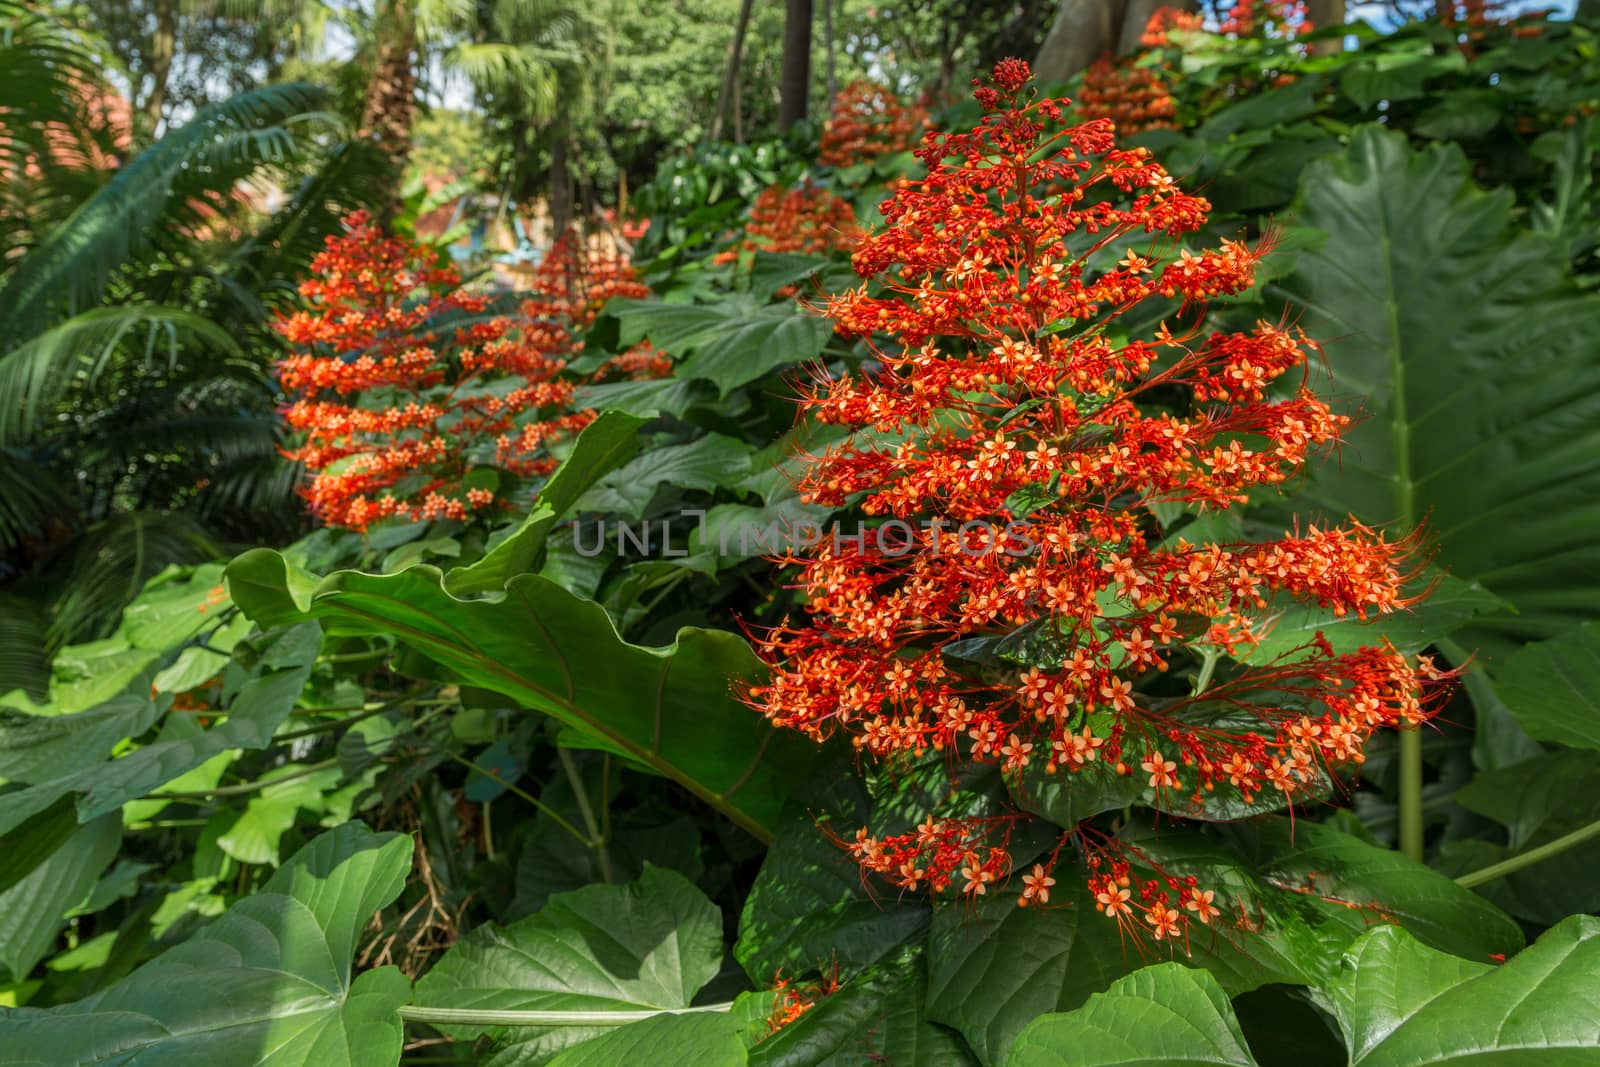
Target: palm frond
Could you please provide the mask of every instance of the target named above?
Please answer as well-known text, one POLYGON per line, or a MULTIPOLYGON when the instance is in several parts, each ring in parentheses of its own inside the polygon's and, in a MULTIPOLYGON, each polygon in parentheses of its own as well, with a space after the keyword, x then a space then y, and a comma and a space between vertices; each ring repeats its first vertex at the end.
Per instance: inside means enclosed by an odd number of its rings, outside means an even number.
POLYGON ((80 313, 0 356, 0 447, 23 443, 72 382, 87 377, 90 381, 119 353, 131 351, 148 362, 164 355, 169 363, 176 363, 184 345, 203 347, 224 356, 244 357, 236 340, 226 329, 201 314, 181 308, 161 305, 139 304, 98 308, 80 313))
POLYGON ((42 605, 32 598, 14 594, 0 594, 0 695, 18 690, 35 699, 43 699, 50 683, 50 659, 46 644, 46 617, 42 605))
POLYGON ((0 582, 12 578, 13 574, 7 573, 29 542, 41 543, 53 535, 66 534, 77 522, 76 508, 59 485, 57 477, 17 450, 0 448, 0 582))
POLYGON ((199 206, 229 196, 236 182, 260 166, 288 162, 304 138, 305 123, 325 101, 325 93, 313 85, 294 83, 255 89, 205 107, 188 123, 140 154, 28 254, 0 284, 0 321, 14 344, 37 336, 57 321, 98 301, 116 271, 159 242, 163 235, 205 213, 199 206))

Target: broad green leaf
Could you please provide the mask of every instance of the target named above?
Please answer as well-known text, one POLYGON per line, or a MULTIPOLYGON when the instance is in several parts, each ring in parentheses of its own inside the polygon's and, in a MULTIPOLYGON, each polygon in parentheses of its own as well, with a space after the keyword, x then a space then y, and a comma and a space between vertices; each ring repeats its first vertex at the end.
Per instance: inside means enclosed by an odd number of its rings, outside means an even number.
POLYGON ((640 519, 658 488, 664 485, 682 489, 710 490, 733 483, 750 470, 752 448, 741 441, 718 434, 710 434, 689 443, 652 448, 608 475, 576 502, 580 509, 617 513, 635 519, 640 519))
POLYGON ((864 882, 861 868, 827 834, 849 837, 867 821, 867 800, 853 776, 840 776, 821 794, 807 794, 805 804, 791 802, 743 908, 734 955, 758 986, 769 986, 781 975, 793 978, 814 973, 837 974, 846 980, 926 929, 930 914, 926 904, 916 899, 897 899, 894 889, 874 896, 864 882))
POLYGON ((115 857, 122 838, 121 816, 111 813, 84 824, 36 866, 0 896, 0 964, 14 981, 26 978, 36 964, 48 954, 67 912, 87 898, 100 876, 115 857))
POLYGON ((953 1031, 927 1020, 924 1007, 927 987, 924 953, 919 946, 905 948, 847 981, 838 990, 818 998, 804 1014, 758 1042, 750 1051, 749 1062, 755 1067, 851 1067, 866 1063, 955 1066, 978 1063, 963 1040, 953 1031))
POLYGON ((1225 1067, 1254 1067, 1255 1063, 1223 989, 1210 974, 1171 962, 1144 968, 1116 981, 1106 992, 1094 995, 1081 1007, 1069 1013, 1043 1015, 1031 1023, 1018 1038, 1007 1067, 1176 1067, 1189 1064, 1225 1067))
POLYGON ((682 416, 692 407, 715 392, 710 387, 696 381, 675 378, 669 379, 618 382, 580 386, 574 392, 574 405, 599 410, 620 412, 644 418, 651 418, 662 415, 682 416))
POLYGON ((4 893, 40 865, 77 832, 79 826, 74 803, 64 796, 44 810, 33 815, 0 838, 0 854, 6 857, 5 865, 0 865, 0 895, 4 893))
POLYGON ((1399 928, 1379 926, 1350 948, 1342 973, 1327 988, 1325 998, 1345 1034, 1352 1067, 1405 1067, 1522 1064, 1557 1067, 1600 1063, 1600 1028, 1595 1025, 1595 1004, 1600 998, 1600 919, 1575 915, 1545 933, 1538 941, 1500 966, 1459 959, 1424 946, 1399 928))
POLYGON ((696 1067, 743 1067, 747 1060, 737 1021, 720 1012, 676 1015, 661 1015, 615 1029, 562 1052, 549 1062, 549 1067, 616 1067, 623 1064, 692 1064, 696 1067))
POLYGON ((317 837, 280 869, 257 894, 246 898, 187 941, 159 955, 117 983, 82 1000, 49 1009, 0 1009, 0 1065, 22 1067, 67 1064, 131 1067, 214 1067, 246 1063, 260 1067, 392 1067, 399 1062, 403 1031, 396 1009, 409 998, 410 984, 394 967, 370 971, 350 980, 357 939, 375 911, 398 897, 410 867, 412 842, 401 834, 375 834, 354 822, 317 837))
POLYGON ((318 582, 296 570, 277 552, 257 549, 234 560, 226 574, 237 604, 261 625, 318 617, 334 632, 388 634, 458 682, 499 692, 528 708, 545 712, 644 766, 674 780, 751 831, 765 837, 777 816, 789 783, 803 776, 815 757, 815 747, 797 735, 779 733, 732 695, 730 686, 757 677, 762 667, 747 644, 733 634, 685 627, 672 647, 648 648, 623 642, 605 609, 536 574, 514 577, 499 598, 463 600, 446 593, 439 570, 421 565, 391 576, 340 571, 318 582))
POLYGON ((1441 874, 1396 852, 1369 844, 1327 826, 1307 820, 1276 819, 1255 824, 1255 847, 1260 861, 1255 873, 1263 883, 1301 896, 1308 908, 1332 921, 1346 923, 1354 933, 1375 921, 1399 923, 1424 943, 1469 959, 1483 960, 1520 949, 1523 940, 1520 928, 1498 908, 1441 874))
POLYGON ((1051 908, 1017 908, 1020 886, 1001 892, 992 892, 973 903, 953 900, 935 907, 928 952, 928 1018, 960 1031, 983 1064, 1002 1064, 1020 1031, 1040 1014, 1073 1009, 1126 973, 1129 959, 1137 963, 1139 948, 1125 945, 1115 922, 1095 911, 1081 871, 1066 866, 1059 871, 1051 908))
POLYGON ((816 359, 833 333, 830 321, 789 304, 762 305, 726 299, 710 305, 671 304, 651 301, 616 300, 607 305, 607 313, 619 319, 620 343, 627 347, 646 339, 679 359, 676 376, 681 379, 705 379, 714 383, 724 394, 777 368, 816 359))
POLYGON ((513 531, 477 562, 448 571, 444 580, 447 590, 456 597, 501 590, 510 577, 534 569, 550 530, 594 483, 633 457, 639 449, 637 430, 646 420, 618 412, 605 412, 581 432, 569 456, 539 491, 534 511, 513 531))
MULTIPOLYGON (((169 716, 156 740, 108 760, 75 763, 54 748, 54 738, 44 738, 49 758, 15 774, 18 780, 29 784, 0 794, 0 834, 66 795, 76 794, 79 821, 87 821, 147 794, 231 749, 265 749, 301 695, 321 646, 321 630, 315 623, 302 621, 261 637, 239 651, 224 673, 223 697, 227 718, 205 729, 190 716, 169 716)), ((148 691, 148 682, 141 678, 131 687, 128 696, 148 691)), ((163 693, 157 702, 158 711, 164 711, 169 699, 163 693)))
MULTIPOLYGON (((1456 803, 1504 825, 1508 831, 1507 853, 1517 855, 1600 821, 1600 752, 1567 750, 1545 754, 1507 767, 1482 772, 1455 796, 1456 803)), ((1590 840, 1483 886, 1478 890, 1512 914, 1540 923, 1554 923, 1574 912, 1600 912, 1600 882, 1594 875, 1600 867, 1600 840, 1590 840)), ((1474 869, 1494 862, 1494 858, 1472 865, 1474 869)))
POLYGON ((1444 576, 1423 601, 1410 608, 1361 620, 1348 613, 1341 618, 1315 606, 1296 603, 1279 613, 1268 612, 1270 626, 1257 646, 1241 658, 1243 662, 1264 663, 1302 648, 1320 632, 1336 652, 1343 653, 1388 641, 1403 653, 1417 653, 1477 618, 1506 609, 1506 602, 1477 583, 1444 576))
POLYGON ((1354 133, 1347 153, 1309 168, 1296 203, 1299 223, 1328 232, 1326 243, 1300 254, 1297 270, 1283 285, 1305 309, 1305 329, 1326 343, 1333 398, 1357 402, 1364 417, 1350 428, 1340 454, 1318 468, 1305 500, 1338 520, 1351 513, 1367 523, 1395 523, 1400 534, 1420 525, 1438 546, 1437 562, 1453 575, 1482 584, 1518 610, 1467 627, 1462 644, 1499 654, 1513 642, 1548 637, 1589 615, 1600 596, 1600 540, 1600 398, 1600 295, 1583 292, 1567 275, 1567 258, 1558 240, 1514 228, 1511 191, 1482 192, 1472 184, 1466 159, 1453 145, 1412 152, 1403 135, 1365 126, 1354 133))
MULTIPOLYGON (((505 927, 485 925, 464 936, 417 984, 418 1003, 430 1007, 485 1010, 610 1011, 684 1008, 718 972, 723 956, 722 923, 718 909, 698 889, 677 873, 648 866, 640 879, 625 886, 594 885, 553 897, 537 914, 505 927)), ((595 1027, 529 1028, 450 1027, 449 1032, 467 1036, 486 1032, 525 1055, 544 1054, 581 1043, 601 1032, 595 1027)))
POLYGON ((1497 693, 1528 734, 1535 739, 1575 747, 1600 749, 1600 625, 1591 621, 1546 641, 1526 645, 1508 657, 1495 673, 1497 693))

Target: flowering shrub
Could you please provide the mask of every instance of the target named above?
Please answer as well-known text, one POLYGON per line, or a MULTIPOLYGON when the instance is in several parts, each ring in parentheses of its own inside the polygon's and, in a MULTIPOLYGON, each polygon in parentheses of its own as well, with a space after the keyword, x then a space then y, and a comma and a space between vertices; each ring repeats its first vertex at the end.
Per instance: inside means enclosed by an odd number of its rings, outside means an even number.
POLYGON ((861 232, 848 202, 807 178, 794 186, 774 185, 762 191, 753 202, 743 236, 736 248, 719 254, 715 261, 728 263, 741 253, 760 251, 780 253, 822 254, 852 245, 861 232))
MULTIPOLYGON (((823 541, 799 561, 809 620, 770 631, 761 645, 775 673, 748 696, 773 723, 821 739, 844 732, 861 752, 884 760, 940 752, 946 760, 997 764, 1024 789, 1052 775, 1088 782, 1137 775, 1158 808, 1180 815, 1222 801, 1265 809, 1317 795, 1329 767, 1361 763, 1365 742, 1381 727, 1414 727, 1428 717, 1429 664, 1414 664, 1386 644, 1339 653, 1320 634, 1288 655, 1246 663, 1277 611, 1296 601, 1363 618, 1404 608, 1407 548, 1360 524, 1307 528, 1264 543, 1215 543, 1163 537, 1150 509, 1160 504, 1220 512, 1279 485, 1337 439, 1347 422, 1293 379, 1316 346, 1297 330, 1263 321, 1245 333, 1204 329, 1205 302, 1248 289, 1270 241, 1172 253, 1175 240, 1206 223, 1208 202, 1184 192, 1144 149, 1118 149, 1106 118, 1062 127, 1067 100, 1028 101, 1028 65, 1007 59, 975 93, 986 114, 972 131, 933 136, 920 152, 929 174, 898 189, 882 208, 888 227, 859 241, 853 264, 867 284, 829 301, 838 331, 866 339, 882 369, 828 380, 803 401, 813 416, 856 432, 808 465, 799 486, 806 502, 839 507, 859 496, 865 514, 885 521, 860 539, 823 541), (1122 338, 1116 320, 1150 300, 1172 305, 1151 337, 1122 338)), ((862 866, 901 887, 978 893, 1010 872, 1010 856, 992 841, 1006 821, 929 819, 908 834, 878 839, 863 830, 849 846, 862 866)), ((1065 835, 1048 860, 1025 874, 1022 902, 1047 902, 1057 858, 1071 840, 1089 857, 1092 889, 1102 912, 1163 939, 1216 914, 1212 892, 1160 873, 1133 887, 1126 850, 1084 826, 1065 835)))
POLYGON ((1308 17, 1306 4, 1301 0, 1237 0, 1219 24, 1219 32, 1236 37, 1265 37, 1277 39, 1291 39, 1305 35, 1314 28, 1308 17))
MULTIPOLYGON (((383 233, 364 212, 357 212, 312 263, 316 276, 299 287, 310 308, 282 317, 276 327, 295 349, 278 367, 281 383, 294 399, 284 412, 288 428, 304 437, 292 453, 313 475, 305 492, 313 513, 324 523, 363 531, 379 519, 466 519, 493 506, 500 494, 497 480, 477 474, 491 468, 518 478, 546 475, 555 467, 547 446, 583 428, 595 413, 570 410, 574 385, 560 374, 581 345, 577 336, 609 297, 646 295, 625 261, 586 253, 569 234, 560 239, 536 273, 519 316, 484 316, 488 297, 467 293, 455 268, 437 266, 434 250, 383 233)), ((642 348, 617 357, 602 374, 647 375, 661 371, 660 355, 642 348)))
POLYGON ((863 79, 852 82, 838 93, 821 137, 819 159, 825 165, 839 167, 870 162, 882 156, 909 150, 918 143, 929 121, 926 109, 918 105, 905 103, 887 86, 863 79))
POLYGON ((1075 102, 1079 113, 1086 118, 1103 118, 1111 120, 1119 132, 1132 133, 1152 129, 1174 129, 1177 103, 1158 72, 1148 67, 1103 56, 1086 70, 1080 94, 1075 102))
POLYGON ((1178 8, 1164 6, 1156 9, 1148 19, 1140 39, 1141 46, 1145 48, 1162 48, 1168 44, 1168 34, 1173 31, 1198 31, 1203 29, 1204 19, 1198 12, 1188 12, 1178 8))

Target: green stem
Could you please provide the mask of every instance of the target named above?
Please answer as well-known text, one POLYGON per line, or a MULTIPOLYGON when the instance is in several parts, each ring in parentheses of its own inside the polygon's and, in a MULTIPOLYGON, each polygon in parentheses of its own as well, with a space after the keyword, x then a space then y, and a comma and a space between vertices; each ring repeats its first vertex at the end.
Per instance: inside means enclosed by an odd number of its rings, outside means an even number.
POLYGON ((1205 652, 1199 673, 1194 684, 1191 696, 1198 696, 1206 690, 1212 679, 1217 665, 1221 658, 1221 653, 1213 649, 1205 652))
POLYGON ((485 777, 502 785, 511 793, 529 803, 539 811, 547 815, 579 841, 587 847, 592 845, 592 841, 584 833, 558 813, 531 794, 517 786, 491 770, 483 767, 469 759, 454 753, 449 753, 450 758, 485 777))
POLYGON ((1423 860, 1423 829, 1424 817, 1423 794, 1423 769, 1420 728, 1413 728, 1399 733, 1399 762, 1398 841, 1400 850, 1405 856, 1419 863, 1423 860))
POLYGON ((399 1016, 406 1021, 445 1025, 478 1026, 619 1026, 646 1020, 661 1015, 729 1012, 733 1006, 732 1001, 695 1007, 650 1009, 630 1011, 563 1011, 455 1009, 408 1005, 399 1008, 399 1016))
POLYGON ((1455 879, 1458 885, 1470 889, 1534 865, 1592 839, 1600 838, 1600 819, 1544 844, 1476 871, 1470 872, 1455 879))
POLYGON ((200 791, 153 792, 140 799, 161 800, 203 800, 218 797, 245 795, 263 790, 272 786, 301 779, 338 766, 337 757, 314 764, 305 765, 292 773, 272 778, 264 778, 249 782, 200 791))
POLYGON ((568 749, 558 746, 558 755, 569 780, 579 807, 580 815, 587 831, 589 845, 596 853, 597 862, 603 883, 614 884, 614 879, 605 839, 598 823, 580 775, 568 749))

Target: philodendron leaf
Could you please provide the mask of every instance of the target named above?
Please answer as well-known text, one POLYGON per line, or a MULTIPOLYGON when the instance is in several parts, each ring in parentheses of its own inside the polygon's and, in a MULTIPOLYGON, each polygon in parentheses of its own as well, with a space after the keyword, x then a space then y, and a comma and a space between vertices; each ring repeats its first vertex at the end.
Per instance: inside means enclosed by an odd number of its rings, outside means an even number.
POLYGON ((110 813, 81 826, 28 873, 0 895, 0 964, 13 980, 23 980, 48 953, 60 929, 63 916, 86 899, 98 879, 115 858, 122 836, 121 815, 110 813))
MULTIPOLYGON (((222 691, 226 720, 204 729, 190 716, 168 718, 156 740, 108 760, 98 761, 103 748, 87 760, 74 760, 64 734, 48 725, 18 732, 16 719, 3 719, 20 739, 8 756, 8 777, 26 786, 0 795, 0 833, 4 833, 65 795, 76 795, 79 821, 86 821, 115 810, 231 749, 263 749, 289 714, 305 686, 321 646, 321 630, 315 622, 301 620, 256 639, 240 649, 224 671, 222 691)), ((90 722, 95 741, 102 744, 114 727, 142 731, 166 710, 169 696, 150 697, 148 676, 141 676, 119 697, 104 718, 98 708, 52 721, 55 728, 69 729, 80 720, 90 722)))
MULTIPOLYGON (((684 1008, 718 972, 724 953, 720 912, 706 896, 678 873, 648 866, 640 879, 626 886, 593 885, 553 897, 538 913, 508 926, 483 925, 462 938, 417 984, 418 1003, 429 1008, 552 1011, 628 1011, 684 1008)), ((577 1045, 606 1031, 591 1026, 497 1028, 449 1026, 448 1031, 461 1036, 492 1035, 508 1063, 577 1045)))
POLYGON ((492 690, 584 732, 597 743, 675 781, 758 836, 768 837, 792 781, 800 780, 816 757, 815 746, 792 732, 780 733, 734 697, 731 687, 759 676, 762 666, 744 640, 730 633, 694 628, 681 629, 673 646, 653 649, 624 642, 604 608, 539 575, 517 575, 496 598, 460 599, 447 592, 438 569, 419 565, 389 576, 342 570, 319 581, 294 569, 281 554, 260 548, 240 556, 226 572, 235 602, 262 626, 318 618, 335 633, 388 634, 456 682, 492 690))
POLYGON ((645 340, 681 359, 675 374, 680 379, 704 379, 713 382, 724 394, 777 368, 807 361, 819 356, 833 331, 830 321, 788 303, 762 305, 736 300, 724 300, 708 305, 670 304, 657 301, 614 300, 605 311, 618 319, 620 342, 625 347, 645 340))
POLYGON ((216 1067, 248 1063, 257 1067, 392 1067, 399 1062, 403 1032, 397 1009, 409 998, 410 983, 397 969, 386 967, 350 978, 358 937, 376 911, 398 897, 410 867, 412 843, 404 834, 374 834, 357 822, 320 835, 287 862, 258 893, 244 899, 184 943, 168 950, 115 984, 82 1000, 49 1009, 0 1009, 0 1066, 27 1067, 68 1064, 126 1067, 216 1067))
POLYGON ((1596 1025, 1596 1004, 1600 1002, 1600 918, 1573 915, 1548 931, 1531 946, 1499 966, 1456 958, 1427 947, 1396 927, 1379 927, 1359 939, 1347 953, 1341 974, 1324 990, 1323 998, 1344 1033, 1352 1067, 1435 1067, 1516 1064, 1539 1065, 1586 1065, 1600 1063, 1600 1026, 1596 1025))
POLYGON ((563 1051, 549 1062, 549 1067, 614 1067, 625 1064, 691 1064, 695 1067, 743 1067, 747 1062, 746 1052, 736 1020, 722 1013, 697 1013, 682 1015, 660 1015, 607 1032, 563 1051))
POLYGON ((1495 673, 1497 694, 1528 734, 1535 739, 1575 747, 1600 749, 1600 625, 1591 621, 1551 639, 1525 646, 1507 658, 1495 673))
POLYGON ((1019 1036, 1006 1063, 1012 1067, 1177 1067, 1181 1065, 1214 1065, 1218 1067, 1254 1067, 1254 1061, 1222 987, 1209 973, 1167 962, 1142 969, 1119 980, 1072 1012, 1042 1015, 1027 1026, 1019 1036))
POLYGON ((593 484, 630 459, 639 451, 638 429, 645 419, 615 411, 603 413, 580 433, 571 453, 540 490, 534 509, 511 534, 492 548, 481 560, 446 572, 445 587, 456 597, 501 590, 509 578, 533 569, 551 529, 593 484))
POLYGON ((1317 471, 1306 500, 1337 520, 1352 513, 1370 524, 1397 523, 1399 534, 1421 526, 1438 547, 1437 563, 1461 579, 1479 582, 1518 609, 1469 624, 1460 642, 1495 655, 1521 641, 1546 638, 1589 616, 1600 590, 1600 439, 1600 294, 1586 293, 1568 276, 1566 249, 1553 237, 1516 229, 1511 190, 1484 192, 1472 184, 1468 161, 1455 145, 1412 151, 1404 134, 1369 125, 1354 132, 1347 152, 1309 167, 1296 204, 1299 223, 1330 234, 1324 245, 1300 253, 1296 272, 1283 285, 1305 309, 1304 328, 1327 345, 1331 398, 1365 416, 1349 429, 1344 447, 1317 471))

